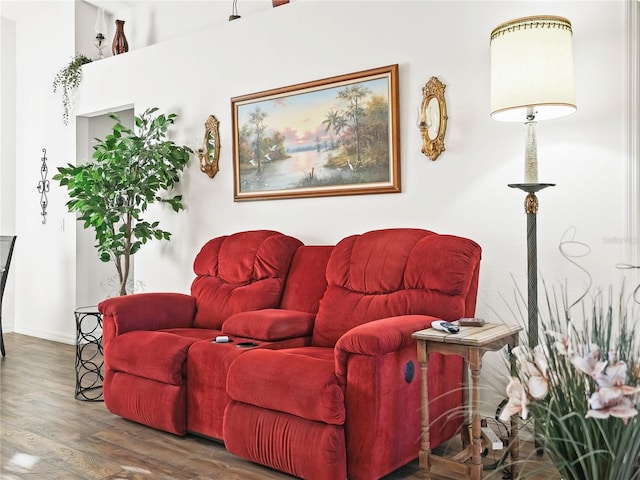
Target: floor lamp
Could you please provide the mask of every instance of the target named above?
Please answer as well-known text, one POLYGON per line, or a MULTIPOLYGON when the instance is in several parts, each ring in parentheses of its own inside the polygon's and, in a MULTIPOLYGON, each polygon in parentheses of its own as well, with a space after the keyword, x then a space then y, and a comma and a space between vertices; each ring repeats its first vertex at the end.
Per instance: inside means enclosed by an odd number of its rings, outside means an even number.
POLYGON ((508 21, 495 28, 491 34, 491 118, 499 121, 524 122, 526 129, 525 167, 524 183, 508 184, 513 188, 517 188, 526 192, 525 207, 527 218, 528 300, 528 341, 531 348, 538 344, 537 264, 537 232, 536 218, 538 207, 537 192, 555 184, 538 182, 538 172, 536 129, 537 121, 558 118, 576 111, 573 75, 572 25, 566 18, 554 16, 533 16, 508 21))
MULTIPOLYGON (((490 37, 491 53, 491 118, 501 121, 524 122, 526 129, 525 165, 524 183, 515 183, 508 186, 526 192, 525 211, 527 216, 528 316, 528 346, 533 349, 538 343, 537 233, 537 221, 538 201, 536 192, 556 184, 538 182, 538 171, 536 129, 537 121, 557 118, 573 113, 576 109, 573 75, 572 32, 571 23, 566 18, 553 16, 534 16, 517 19, 503 23, 493 30, 490 37)), ((540 434, 540 425, 534 424, 534 441, 537 454, 543 455, 543 440, 540 434)))

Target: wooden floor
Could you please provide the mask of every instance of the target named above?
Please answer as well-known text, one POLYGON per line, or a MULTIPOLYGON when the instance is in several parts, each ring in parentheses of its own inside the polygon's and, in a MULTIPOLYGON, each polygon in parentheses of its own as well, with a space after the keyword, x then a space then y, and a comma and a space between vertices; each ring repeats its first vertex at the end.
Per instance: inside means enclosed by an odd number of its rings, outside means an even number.
MULTIPOLYGON (((75 347, 13 333, 4 335, 8 355, 0 361, 0 479, 75 480, 107 479, 150 480, 191 480, 292 479, 293 477, 247 462, 227 452, 221 444, 194 436, 179 437, 124 420, 108 412, 102 402, 85 402, 74 399, 75 377, 75 347)), ((383 480, 398 480, 421 479, 418 465, 415 461, 388 476, 383 480)), ((552 480, 559 477, 546 467, 534 475, 528 474, 520 478, 552 480)), ((502 472, 486 472, 484 478, 502 479, 502 472)), ((487 457, 484 462, 491 463, 494 459, 487 457)), ((536 468, 528 467, 529 472, 536 468)))

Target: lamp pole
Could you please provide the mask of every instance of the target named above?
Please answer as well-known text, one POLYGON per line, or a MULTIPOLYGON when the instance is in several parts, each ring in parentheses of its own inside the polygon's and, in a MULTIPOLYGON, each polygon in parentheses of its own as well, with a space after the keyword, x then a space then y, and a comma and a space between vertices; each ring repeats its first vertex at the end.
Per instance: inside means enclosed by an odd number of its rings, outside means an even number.
POLYGON ((535 193, 545 188, 555 186, 555 184, 547 183, 524 183, 520 184, 508 184, 509 187, 519 189, 527 193, 524 204, 527 217, 527 256, 528 290, 528 344, 530 348, 534 348, 538 343, 538 309, 537 268, 537 221, 538 199, 535 193))
MULTIPOLYGON (((535 193, 541 190, 556 185, 549 183, 524 183, 522 184, 508 184, 509 187, 519 189, 527 193, 524 204, 527 217, 527 252, 528 300, 527 304, 528 312, 528 344, 530 349, 535 348, 538 344, 539 339, 538 330, 538 293, 537 282, 538 278, 537 273, 537 223, 538 199, 535 193)), ((537 455, 542 455, 544 451, 542 443, 541 426, 536 422, 534 425, 534 444, 537 455)))

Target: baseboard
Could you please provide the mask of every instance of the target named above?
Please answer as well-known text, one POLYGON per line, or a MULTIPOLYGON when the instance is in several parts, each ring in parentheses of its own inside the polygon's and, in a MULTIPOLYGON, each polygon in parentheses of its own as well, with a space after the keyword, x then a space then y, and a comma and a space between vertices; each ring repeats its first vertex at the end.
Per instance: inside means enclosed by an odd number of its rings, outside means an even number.
POLYGON ((58 333, 39 330, 18 328, 12 331, 15 333, 34 337, 61 343, 75 345, 75 336, 63 335, 58 333))

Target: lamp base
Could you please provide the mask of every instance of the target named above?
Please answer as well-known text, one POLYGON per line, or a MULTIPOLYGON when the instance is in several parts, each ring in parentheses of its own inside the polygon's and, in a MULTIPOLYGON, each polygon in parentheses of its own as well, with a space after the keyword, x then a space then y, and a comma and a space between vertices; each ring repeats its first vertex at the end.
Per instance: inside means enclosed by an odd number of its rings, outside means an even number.
POLYGON ((551 183, 515 183, 507 185, 512 188, 517 188, 528 193, 535 193, 548 187, 552 187, 557 184, 551 183))

